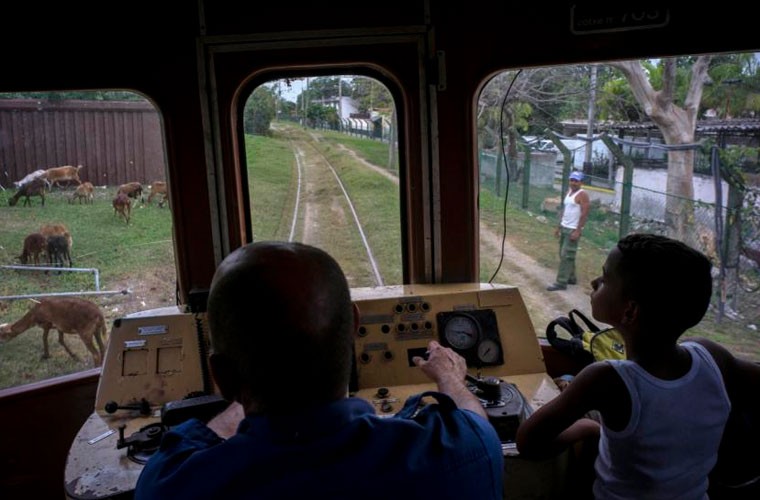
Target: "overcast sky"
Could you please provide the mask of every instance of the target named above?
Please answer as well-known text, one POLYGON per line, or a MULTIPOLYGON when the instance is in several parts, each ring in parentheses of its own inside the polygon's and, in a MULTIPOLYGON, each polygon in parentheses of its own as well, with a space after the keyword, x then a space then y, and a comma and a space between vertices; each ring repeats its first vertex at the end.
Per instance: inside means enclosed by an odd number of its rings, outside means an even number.
MULTIPOLYGON (((303 90, 306 84, 306 79, 290 79, 290 86, 286 85, 285 80, 280 80, 280 88, 281 94, 283 99, 293 102, 296 102, 296 98, 303 90)), ((275 85, 276 81, 270 83, 273 87, 275 85)))

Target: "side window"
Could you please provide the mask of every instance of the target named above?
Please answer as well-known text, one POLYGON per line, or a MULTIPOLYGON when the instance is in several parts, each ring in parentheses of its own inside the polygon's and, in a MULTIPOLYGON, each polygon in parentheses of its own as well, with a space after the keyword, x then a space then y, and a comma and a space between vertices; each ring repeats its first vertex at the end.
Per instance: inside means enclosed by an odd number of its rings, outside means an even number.
POLYGON ((396 137, 395 105, 387 88, 375 79, 352 75, 275 80, 256 87, 246 102, 243 119, 247 154, 247 172, 253 240, 271 240, 298 241, 321 247, 335 257, 344 269, 352 287, 400 284, 402 279, 399 185, 399 161, 396 137))
POLYGON ((159 112, 149 101, 136 93, 100 91, 1 94, 0 103, 0 266, 0 390, 95 367, 102 357, 97 340, 100 317, 107 333, 101 340, 104 345, 114 319, 142 310, 176 306, 176 270, 172 238, 172 211, 168 201, 165 156, 159 112), (88 348, 92 337, 94 352, 88 348))
POLYGON ((600 275, 607 254, 620 238, 632 232, 654 232, 676 238, 704 252, 713 261, 715 294, 707 315, 688 335, 708 337, 720 342, 738 355, 760 362, 760 343, 754 332, 760 319, 760 240, 759 193, 760 124, 757 120, 758 53, 735 53, 519 69, 500 72, 484 85, 478 103, 481 280, 517 285, 525 300, 538 336, 543 336, 549 321, 576 308, 590 315, 591 280, 600 275), (589 195, 590 209, 586 220, 572 222, 584 226, 576 247, 562 259, 560 241, 556 234, 566 196, 575 192, 570 177, 574 171, 582 173, 582 182, 574 184, 589 195), (649 93, 651 103, 667 102, 683 117, 686 98, 700 102, 698 113, 691 125, 664 112, 650 118, 637 97, 649 93), (633 89, 643 79, 649 86, 633 89))

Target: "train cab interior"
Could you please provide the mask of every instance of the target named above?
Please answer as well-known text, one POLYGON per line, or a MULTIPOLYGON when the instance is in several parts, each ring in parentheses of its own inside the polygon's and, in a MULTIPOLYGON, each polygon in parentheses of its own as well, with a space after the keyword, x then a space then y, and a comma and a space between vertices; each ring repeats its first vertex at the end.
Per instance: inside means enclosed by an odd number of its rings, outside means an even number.
MULTIPOLYGON (((459 346, 476 376, 503 378, 502 397, 511 403, 489 413, 505 444, 505 498, 570 498, 588 484, 572 475, 578 466, 590 467, 579 453, 539 464, 520 461, 512 440, 519 420, 559 392, 552 378, 579 368, 536 338, 541 321, 527 308, 519 287, 507 279, 487 283, 481 250, 478 99, 489 81, 500 73, 525 68, 708 53, 751 52, 760 49, 755 20, 744 4, 710 6, 612 5, 582 2, 553 5, 487 0, 470 1, 390 0, 382 3, 244 2, 202 0, 161 4, 139 0, 122 5, 93 3, 33 5, 19 2, 4 6, 0 43, 3 65, 0 94, 96 91, 134 92, 157 110, 170 219, 171 303, 146 307, 108 323, 109 339, 103 365, 0 389, 0 498, 129 498, 142 463, 139 449, 126 459, 130 436, 146 430, 162 407, 186 399, 188 394, 214 396, 205 365, 209 332, 203 316, 208 288, 217 265, 234 249, 257 238, 258 225, 251 208, 258 202, 249 187, 245 105, 254 90, 275 81, 287 82, 332 75, 360 75, 383 85, 395 104, 396 182, 393 249, 396 271, 372 282, 373 270, 364 270, 369 278, 351 283, 363 319, 356 340, 354 395, 373 401, 379 413, 398 411, 398 402, 427 386, 410 360, 439 335, 455 348, 458 341, 445 335, 454 323, 480 331, 478 345, 459 346), (176 344, 161 343, 157 332, 176 334, 176 344)), ((0 119, 0 148, 6 148, 12 122, 0 119)), ((220 402, 212 396, 199 402, 204 411, 220 402)), ((0 168, 8 169, 9 156, 0 149, 0 168)))

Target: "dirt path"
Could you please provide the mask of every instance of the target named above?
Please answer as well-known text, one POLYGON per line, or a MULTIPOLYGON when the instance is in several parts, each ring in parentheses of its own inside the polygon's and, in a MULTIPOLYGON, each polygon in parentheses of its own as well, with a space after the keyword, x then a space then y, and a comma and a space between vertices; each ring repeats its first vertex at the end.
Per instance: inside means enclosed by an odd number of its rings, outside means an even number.
MULTIPOLYGON (((517 286, 525 303, 536 330, 537 335, 543 336, 547 324, 553 319, 561 315, 566 315, 572 309, 578 309, 590 316, 590 307, 589 300, 590 284, 582 284, 569 286, 567 290, 550 292, 545 289, 549 284, 553 283, 556 275, 556 270, 547 268, 537 263, 532 257, 521 252, 508 242, 508 238, 504 245, 504 261, 494 282, 517 286)), ((483 252, 490 254, 496 260, 501 250, 502 237, 481 225, 480 232, 483 252)))

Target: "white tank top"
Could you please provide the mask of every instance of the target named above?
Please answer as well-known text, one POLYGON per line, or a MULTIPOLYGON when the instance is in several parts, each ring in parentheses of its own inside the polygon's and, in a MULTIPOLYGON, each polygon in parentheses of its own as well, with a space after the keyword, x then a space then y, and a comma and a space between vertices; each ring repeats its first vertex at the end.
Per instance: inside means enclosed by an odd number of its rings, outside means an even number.
POLYGON ((709 352, 700 344, 685 341, 682 345, 692 356, 692 365, 687 374, 676 380, 664 380, 654 377, 634 362, 626 360, 606 361, 613 366, 624 381, 631 396, 632 406, 630 422, 621 432, 612 431, 602 424, 598 456, 595 463, 596 479, 593 489, 596 499, 682 499, 694 500, 707 498, 708 474, 715 465, 723 431, 731 407, 720 371, 709 352))
POLYGON ((560 223, 562 227, 573 229, 577 229, 581 215, 581 205, 575 201, 575 197, 583 190, 579 189, 573 193, 568 193, 565 198, 563 204, 563 211, 562 218, 560 223))

